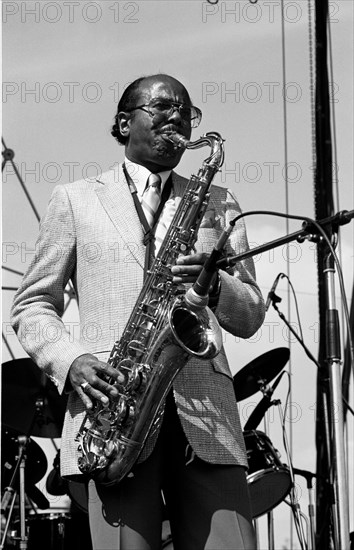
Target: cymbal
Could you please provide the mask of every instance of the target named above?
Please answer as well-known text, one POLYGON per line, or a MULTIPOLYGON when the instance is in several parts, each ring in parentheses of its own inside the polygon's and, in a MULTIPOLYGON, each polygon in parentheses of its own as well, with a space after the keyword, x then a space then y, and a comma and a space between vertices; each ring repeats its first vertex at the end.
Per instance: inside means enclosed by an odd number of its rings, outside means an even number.
POLYGON ((2 418, 4 423, 11 428, 29 436, 57 438, 61 436, 61 431, 63 423, 66 405, 66 396, 61 397, 53 383, 37 366, 30 358, 24 358, 2 363, 2 418))
POLYGON ((280 347, 265 353, 261 355, 249 363, 238 372, 233 378, 234 387, 237 401, 240 401, 249 397, 254 394, 276 377, 283 368, 289 359, 290 355, 289 349, 284 347, 280 347))
MULTIPOLYGON (((3 424, 1 432, 1 463, 2 487, 4 488, 8 486, 11 480, 16 464, 19 451, 18 437, 23 434, 3 424)), ((33 439, 28 438, 25 456, 26 456, 25 467, 25 479, 26 489, 41 480, 44 476, 47 470, 47 460, 43 450, 33 439)))

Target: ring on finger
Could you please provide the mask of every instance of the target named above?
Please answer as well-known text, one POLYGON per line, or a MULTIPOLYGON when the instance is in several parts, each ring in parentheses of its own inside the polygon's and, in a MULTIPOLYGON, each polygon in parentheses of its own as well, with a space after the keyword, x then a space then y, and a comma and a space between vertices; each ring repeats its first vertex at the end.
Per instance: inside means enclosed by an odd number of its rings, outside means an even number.
POLYGON ((84 393, 87 391, 87 387, 90 385, 89 382, 86 381, 82 383, 81 382, 80 386, 84 393))

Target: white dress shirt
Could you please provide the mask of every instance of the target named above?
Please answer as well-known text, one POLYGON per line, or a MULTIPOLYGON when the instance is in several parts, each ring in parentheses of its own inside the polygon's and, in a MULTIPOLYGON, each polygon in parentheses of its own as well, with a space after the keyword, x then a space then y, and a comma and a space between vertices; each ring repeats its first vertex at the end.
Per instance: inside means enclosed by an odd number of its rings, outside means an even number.
MULTIPOLYGON (((136 187, 138 196, 140 201, 142 200, 142 196, 145 190, 147 181, 151 173, 148 169, 143 166, 138 164, 131 161, 125 157, 125 165, 128 173, 134 183, 136 187)), ((171 173, 171 170, 166 170, 158 173, 161 178, 161 195, 164 188, 164 186, 171 173)))

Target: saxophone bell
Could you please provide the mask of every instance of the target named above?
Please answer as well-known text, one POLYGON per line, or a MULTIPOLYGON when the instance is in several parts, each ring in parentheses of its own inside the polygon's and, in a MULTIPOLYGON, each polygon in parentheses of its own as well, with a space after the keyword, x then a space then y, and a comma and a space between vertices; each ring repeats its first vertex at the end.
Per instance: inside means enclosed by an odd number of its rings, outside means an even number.
POLYGON ((218 322, 214 314, 209 308, 204 306, 201 310, 195 310, 191 309, 184 295, 183 297, 177 299, 169 314, 169 325, 176 342, 184 350, 191 356, 201 359, 210 359, 215 357, 220 351, 222 347, 222 333, 218 322))

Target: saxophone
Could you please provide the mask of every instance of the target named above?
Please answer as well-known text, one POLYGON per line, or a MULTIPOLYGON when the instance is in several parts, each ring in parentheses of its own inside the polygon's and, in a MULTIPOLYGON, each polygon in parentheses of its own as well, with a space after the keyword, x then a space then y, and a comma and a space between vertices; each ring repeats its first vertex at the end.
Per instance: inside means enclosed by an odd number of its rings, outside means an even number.
POLYGON ((165 140, 173 143, 176 148, 195 149, 207 146, 211 147, 210 155, 205 159, 197 175, 191 176, 159 251, 152 265, 120 340, 115 342, 108 361, 120 373, 119 382, 112 379, 106 380, 118 389, 119 395, 105 407, 97 401, 92 411, 86 414, 77 436, 79 456, 78 465, 81 472, 106 485, 116 484, 127 475, 138 458, 149 434, 157 426, 164 409, 163 404, 175 377, 191 356, 203 359, 214 358, 219 352, 222 345, 221 330, 215 316, 207 306, 196 312, 184 300, 185 290, 172 281, 171 268, 180 254, 188 255, 196 243, 199 226, 207 208, 212 180, 222 165, 224 157, 223 140, 217 132, 210 132, 193 142, 174 132, 163 135, 165 140))

